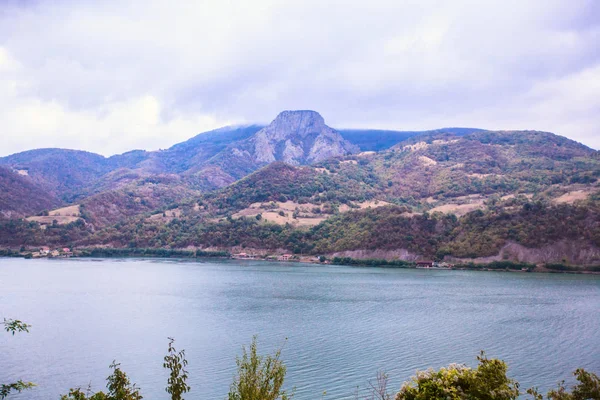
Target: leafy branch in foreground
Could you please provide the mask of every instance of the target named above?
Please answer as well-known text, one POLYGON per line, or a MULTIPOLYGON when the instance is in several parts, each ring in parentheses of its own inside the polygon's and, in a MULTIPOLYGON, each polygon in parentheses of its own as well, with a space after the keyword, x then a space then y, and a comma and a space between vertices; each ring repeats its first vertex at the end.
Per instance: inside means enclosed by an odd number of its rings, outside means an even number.
POLYGON ((13 391, 21 393, 23 390, 30 389, 36 385, 30 382, 25 382, 20 380, 16 382, 9 384, 1 384, 0 389, 0 399, 4 399, 13 391))
MULTIPOLYGON (((571 392, 569 393, 564 385, 564 381, 559 384, 557 389, 549 391, 546 398, 549 400, 591 400, 600 399, 600 379, 596 374, 588 372, 583 369, 577 369, 573 374, 579 383, 573 387, 571 392)), ((537 388, 532 388, 527 391, 527 393, 533 396, 534 400, 543 400, 543 396, 538 392, 537 388)))
POLYGON ((281 352, 281 348, 273 355, 259 356, 257 350, 257 337, 254 336, 248 352, 245 346, 243 348, 243 354, 241 358, 237 358, 236 362, 238 369, 238 375, 235 379, 230 388, 228 400, 288 400, 292 397, 286 393, 282 388, 286 372, 286 368, 280 358, 281 352))
POLYGON ((185 357, 185 349, 177 352, 174 346, 173 347, 174 339, 169 337, 168 353, 164 358, 163 367, 170 370, 170 375, 167 382, 166 392, 171 394, 171 400, 183 400, 182 394, 190 391, 190 387, 186 382, 188 378, 188 371, 184 368, 187 366, 188 362, 185 357))
POLYGON ((114 361, 110 366, 113 372, 107 379, 107 385, 108 393, 100 392, 93 394, 92 395, 89 387, 85 392, 80 388, 70 389, 69 394, 61 396, 61 400, 142 400, 143 398, 138 387, 134 384, 131 384, 130 380, 126 373, 120 369, 120 364, 114 361))
MULTIPOLYGON (((25 382, 22 380, 18 380, 17 382, 5 384, 0 384, 0 400, 5 398, 12 392, 18 392, 18 393, 36 386, 33 382, 25 382)), ((31 326, 19 320, 8 319, 4 318, 3 323, 5 331, 13 335, 18 332, 29 332, 29 329, 31 326)))
POLYGON ((6 332, 10 333, 14 336, 15 333, 20 332, 26 332, 28 333, 31 326, 19 320, 8 319, 4 318, 3 321, 4 328, 6 332))

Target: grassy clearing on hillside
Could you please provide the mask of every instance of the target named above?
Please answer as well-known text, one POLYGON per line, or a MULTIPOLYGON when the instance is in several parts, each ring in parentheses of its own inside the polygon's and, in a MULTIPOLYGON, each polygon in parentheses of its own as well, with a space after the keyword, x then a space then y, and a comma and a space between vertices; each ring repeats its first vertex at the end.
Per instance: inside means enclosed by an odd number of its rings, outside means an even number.
POLYGON ((81 217, 80 206, 78 205, 73 205, 53 210, 48 212, 49 215, 33 216, 26 218, 29 221, 33 221, 37 222, 42 225, 46 225, 53 224, 55 220, 57 224, 63 225, 71 223, 77 221, 81 217))

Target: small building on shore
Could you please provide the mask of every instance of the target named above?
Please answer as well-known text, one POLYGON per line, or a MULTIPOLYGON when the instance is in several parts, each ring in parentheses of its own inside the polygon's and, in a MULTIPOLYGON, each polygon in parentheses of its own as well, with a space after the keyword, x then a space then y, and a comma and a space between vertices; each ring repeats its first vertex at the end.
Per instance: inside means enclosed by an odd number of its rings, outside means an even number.
POLYGON ((239 259, 255 259, 256 257, 256 255, 252 254, 244 253, 246 252, 240 252, 242 253, 233 254, 232 258, 239 259))
POLYGON ((419 261, 416 263, 418 268, 429 268, 433 267, 433 261, 425 260, 423 261, 419 261))

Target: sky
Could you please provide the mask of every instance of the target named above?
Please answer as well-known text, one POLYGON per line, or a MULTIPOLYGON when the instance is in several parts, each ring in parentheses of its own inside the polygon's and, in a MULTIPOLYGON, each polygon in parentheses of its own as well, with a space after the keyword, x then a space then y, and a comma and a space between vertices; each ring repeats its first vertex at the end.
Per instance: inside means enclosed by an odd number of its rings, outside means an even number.
POLYGON ((308 109, 319 111, 331 127, 418 130, 460 126, 493 129, 528 129, 551 131, 600 150, 600 0, 485 0, 398 0, 340 1, 202 0, 198 1, 112 0, 0 0, 0 156, 34 148, 59 147, 92 151, 106 156, 131 150, 168 148, 201 132, 232 124, 269 123, 281 110, 308 109))

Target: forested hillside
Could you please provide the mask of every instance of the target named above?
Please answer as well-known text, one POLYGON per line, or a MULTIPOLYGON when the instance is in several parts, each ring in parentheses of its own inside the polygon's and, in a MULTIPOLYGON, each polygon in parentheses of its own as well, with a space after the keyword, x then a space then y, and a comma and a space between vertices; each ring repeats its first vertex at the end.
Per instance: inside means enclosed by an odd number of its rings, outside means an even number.
MULTIPOLYGON (((276 253, 285 251, 303 254, 413 260, 426 259, 485 262, 503 260, 584 264, 600 264, 600 183, 600 156, 597 151, 553 133, 533 131, 486 131, 475 129, 451 128, 404 136, 404 140, 384 150, 355 153, 345 151, 302 166, 311 153, 297 153, 289 162, 275 161, 252 173, 253 157, 261 157, 256 134, 266 135, 269 158, 283 157, 296 146, 275 148, 285 141, 288 126, 296 130, 288 134, 312 149, 320 134, 340 148, 344 142, 314 112, 303 112, 287 114, 266 131, 260 126, 228 128, 200 135, 161 153, 136 151, 105 159, 88 153, 53 150, 24 153, 3 159, 24 167, 22 174, 42 170, 80 186, 79 194, 62 194, 63 205, 71 195, 80 212, 77 216, 36 218, 25 221, 7 221, 0 228, 0 243, 4 246, 67 244, 78 246, 197 248, 223 250, 245 248, 276 253), (232 167, 219 162, 235 163, 236 158, 220 158, 216 155, 233 154, 251 145, 241 159, 250 174, 238 180, 231 176, 232 167), (71 174, 69 165, 79 163, 84 167, 71 174), (53 161, 57 152, 66 165, 53 161), (87 178, 94 176, 84 189, 80 189, 87 178)), ((51 195, 44 198, 32 189, 53 186, 15 173, 7 169, 12 181, 32 190, 30 210, 40 211, 61 202, 51 195)), ((398 132, 372 131, 384 148, 403 135, 398 132)), ((368 148, 374 144, 360 138, 360 131, 346 131, 346 135, 368 148)), ((60 190, 55 178, 53 191, 60 190)))
POLYGON ((0 166, 0 219, 7 218, 14 218, 23 217, 41 212, 41 211, 51 209, 59 205, 61 203, 54 194, 47 191, 42 187, 31 180, 27 175, 23 175, 18 172, 0 166))

